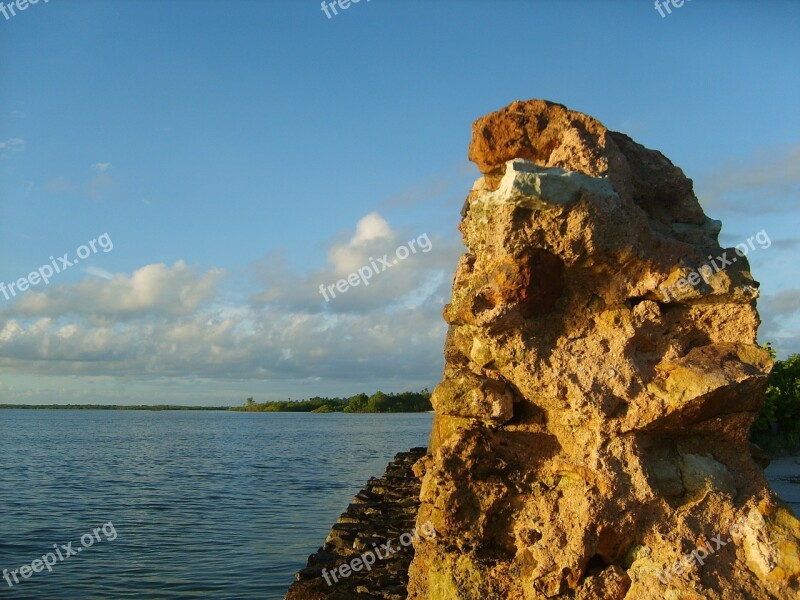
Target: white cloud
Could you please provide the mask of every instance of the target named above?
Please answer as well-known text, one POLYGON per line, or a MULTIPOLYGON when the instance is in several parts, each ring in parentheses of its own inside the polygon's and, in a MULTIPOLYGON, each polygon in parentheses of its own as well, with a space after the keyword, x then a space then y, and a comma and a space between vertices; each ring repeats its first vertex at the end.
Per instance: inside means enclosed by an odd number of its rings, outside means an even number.
POLYGON ((113 185, 113 180, 106 172, 100 172, 100 174, 94 177, 88 182, 84 188, 84 193, 90 198, 94 200, 99 200, 105 197, 107 193, 113 185))
POLYGON ((388 223, 378 213, 372 213, 359 220, 354 236, 344 244, 334 246, 328 253, 328 258, 334 268, 334 272, 345 275, 354 271, 365 264, 366 257, 364 252, 390 241, 395 237, 388 223))
POLYGON ((796 313, 800 310, 800 289, 795 288, 782 291, 772 295, 766 296, 763 300, 765 306, 764 310, 769 313, 771 317, 785 317, 790 316, 796 313))
POLYGON ((70 194, 79 194, 84 195, 93 200, 101 200, 105 199, 114 187, 114 180, 108 172, 112 163, 94 163, 90 168, 98 173, 88 179, 84 179, 84 183, 74 183, 74 180, 61 176, 51 179, 45 183, 45 189, 50 193, 55 195, 70 194))
POLYGON ((312 313, 326 311, 339 314, 350 313, 363 314, 400 305, 418 304, 446 297, 458 257, 462 251, 460 240, 455 237, 447 240, 428 236, 426 232, 394 231, 378 213, 372 213, 359 220, 354 233, 340 242, 333 244, 328 253, 328 266, 305 274, 299 274, 291 270, 286 260, 276 255, 269 255, 255 267, 267 289, 253 297, 256 305, 275 304, 312 313), (335 292, 327 303, 320 291, 320 286, 332 286, 364 267, 374 270, 373 263, 381 270, 370 278, 367 285, 360 283, 343 293, 335 292), (397 249, 404 246, 407 250, 413 241, 416 252, 410 252, 407 258, 395 262, 397 249), (389 268, 381 264, 381 259, 388 260, 389 268))
POLYGON ((403 310, 393 316, 351 315, 331 319, 322 314, 290 313, 268 309, 227 317, 220 311, 205 311, 179 319, 144 319, 127 323, 65 322, 45 317, 26 323, 18 319, 0 320, 0 340, 3 350, 0 367, 17 372, 69 375, 110 375, 140 378, 177 377, 198 377, 227 380, 256 379, 298 379, 314 377, 337 380, 409 377, 437 379, 443 365, 441 349, 445 330, 439 311, 403 310))
POLYGON ((800 196, 800 144, 795 146, 762 152, 748 160, 738 160, 699 179, 697 186, 699 197, 704 208, 719 211, 743 212, 752 213, 779 212, 797 209, 800 196))
POLYGON ((85 272, 92 276, 99 277, 106 280, 113 280, 115 274, 97 267, 91 266, 86 268, 85 267, 85 272))
POLYGON ((387 199, 379 205, 382 210, 400 208, 407 209, 421 203, 430 204, 444 199, 448 202, 454 200, 458 203, 463 201, 464 191, 470 189, 475 178, 475 168, 473 164, 465 160, 454 163, 432 175, 425 178, 402 192, 387 199))
POLYGON ((5 140, 0 140, 0 159, 8 159, 14 154, 23 151, 26 143, 25 140, 18 138, 10 138, 5 140))
POLYGON ((387 238, 391 236, 392 231, 387 221, 377 213, 371 213, 359 220, 356 227, 356 233, 348 245, 352 246, 356 246, 377 238, 387 238))
POLYGON ((120 379, 150 381, 201 378, 236 385, 243 381, 328 382, 340 389, 357 383, 368 390, 370 381, 395 381, 400 389, 412 383, 430 385, 440 378, 443 365, 442 347, 446 330, 440 311, 449 296, 449 288, 458 253, 458 241, 432 238, 432 251, 409 256, 403 263, 375 277, 370 287, 356 287, 326 304, 317 290, 321 282, 335 282, 343 272, 366 263, 370 256, 382 256, 414 237, 395 232, 384 218, 374 213, 361 219, 348 237, 330 246, 329 267, 304 274, 292 273, 284 262, 272 255, 253 267, 260 285, 271 286, 260 293, 257 303, 234 298, 231 291, 219 289, 223 271, 198 272, 181 261, 171 266, 150 264, 129 274, 92 271, 94 277, 72 285, 53 286, 30 292, 5 309, 0 304, 0 372, 36 376, 106 376, 120 379))
POLYGON ((58 177, 45 182, 45 187, 48 192, 52 194, 63 194, 72 191, 73 187, 72 183, 66 178, 62 177, 58 177))
POLYGON ((125 274, 116 274, 109 280, 88 279, 73 285, 52 285, 39 291, 29 291, 12 305, 8 312, 13 316, 58 318, 66 316, 87 316, 109 319, 128 320, 146 315, 175 317, 191 314, 215 295, 215 285, 222 275, 222 271, 216 270, 199 275, 181 260, 171 267, 161 264, 153 264, 140 268, 129 276, 125 274))
POLYGON ((763 321, 758 335, 761 341, 769 341, 777 351, 779 358, 784 358, 791 354, 800 353, 800 310, 800 289, 795 288, 781 291, 774 294, 766 295, 758 300, 758 309, 763 321))

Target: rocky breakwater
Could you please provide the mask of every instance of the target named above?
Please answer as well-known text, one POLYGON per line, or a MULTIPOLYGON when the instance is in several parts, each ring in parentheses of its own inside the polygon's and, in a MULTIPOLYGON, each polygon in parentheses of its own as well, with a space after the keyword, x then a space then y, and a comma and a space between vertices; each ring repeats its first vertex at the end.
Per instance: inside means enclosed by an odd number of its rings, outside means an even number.
MULTIPOLYGON (((416 530, 415 523, 419 502, 420 482, 412 470, 414 463, 425 455, 426 448, 414 448, 409 451, 397 454, 381 478, 371 478, 364 489, 360 491, 332 529, 322 547, 308 558, 307 567, 296 574, 296 581, 290 588, 284 600, 368 600, 405 600, 408 570, 415 548, 405 535, 416 530)), ((429 524, 424 524, 420 538, 431 537, 429 524)))
POLYGON ((720 223, 705 216, 688 178, 662 154, 608 129, 591 117, 545 101, 517 102, 474 123, 470 156, 482 173, 467 198, 460 227, 467 250, 460 260, 444 318, 450 326, 446 344, 444 377, 431 398, 436 412, 428 456, 415 467, 423 478, 418 523, 432 521, 438 536, 419 544, 410 569, 409 598, 497 600, 559 598, 618 600, 797 599, 800 588, 800 524, 771 493, 761 471, 748 452, 747 431, 761 403, 771 360, 757 344, 757 287, 745 258, 717 243, 720 223), (720 269, 702 270, 713 259, 720 269))

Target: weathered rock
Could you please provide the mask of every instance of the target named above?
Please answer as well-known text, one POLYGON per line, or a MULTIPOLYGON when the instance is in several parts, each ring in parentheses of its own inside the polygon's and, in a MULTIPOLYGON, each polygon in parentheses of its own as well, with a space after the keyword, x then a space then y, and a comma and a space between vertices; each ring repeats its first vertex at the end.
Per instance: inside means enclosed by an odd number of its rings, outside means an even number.
POLYGON ((436 411, 428 456, 414 468, 423 479, 418 523, 432 522, 439 536, 418 548, 410 569, 409 598, 420 600, 501 600, 557 598, 650 600, 797 598, 800 591, 800 524, 771 494, 761 471, 751 458, 746 433, 761 403, 772 360, 757 344, 756 284, 745 259, 718 244, 719 223, 704 215, 689 179, 664 156, 606 128, 596 119, 545 101, 516 102, 475 122, 469 156, 484 173, 468 196, 460 226, 467 249, 456 270, 451 301, 443 311, 450 328, 446 343, 444 379, 431 397, 436 411))

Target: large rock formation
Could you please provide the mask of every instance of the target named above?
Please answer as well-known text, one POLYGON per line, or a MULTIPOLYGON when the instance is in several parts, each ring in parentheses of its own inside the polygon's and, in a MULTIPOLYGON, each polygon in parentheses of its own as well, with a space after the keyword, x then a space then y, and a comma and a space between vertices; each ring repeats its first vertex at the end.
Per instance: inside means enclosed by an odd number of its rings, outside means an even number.
POLYGON ((720 223, 704 216, 690 180, 661 153, 648 149, 590 117, 544 101, 517 102, 474 123, 470 155, 483 174, 469 194, 460 227, 467 250, 460 260, 444 317, 449 325, 444 376, 432 397, 436 413, 428 456, 416 466, 423 479, 418 523, 432 521, 438 536, 419 545, 410 570, 409 598, 495 600, 556 598, 648 600, 798 598, 800 567, 800 524, 771 494, 762 473, 748 453, 747 431, 762 401, 771 359, 757 344, 757 287, 745 258, 718 245, 720 223))

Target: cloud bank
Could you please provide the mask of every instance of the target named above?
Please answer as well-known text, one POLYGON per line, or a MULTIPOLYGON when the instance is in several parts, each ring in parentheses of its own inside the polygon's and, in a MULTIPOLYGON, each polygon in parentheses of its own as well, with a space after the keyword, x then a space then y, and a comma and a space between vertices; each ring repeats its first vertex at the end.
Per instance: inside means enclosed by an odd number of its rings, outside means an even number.
POLYGON ((217 268, 201 272, 180 260, 172 265, 148 264, 130 273, 93 273, 76 284, 52 286, 28 293, 0 309, 0 372, 63 376, 110 377, 143 380, 170 378, 204 378, 221 381, 270 380, 386 381, 429 381, 433 384, 441 375, 445 328, 440 309, 448 300, 452 274, 461 249, 459 240, 431 237, 432 251, 413 255, 371 281, 370 286, 354 288, 326 304, 319 292, 319 284, 335 282, 375 257, 390 253, 420 233, 396 231, 377 212, 363 217, 352 232, 329 245, 326 266, 307 272, 295 272, 282 256, 269 255, 252 265, 243 275, 249 282, 249 291, 238 296, 230 291, 233 275, 217 268))

